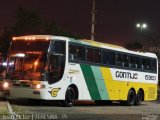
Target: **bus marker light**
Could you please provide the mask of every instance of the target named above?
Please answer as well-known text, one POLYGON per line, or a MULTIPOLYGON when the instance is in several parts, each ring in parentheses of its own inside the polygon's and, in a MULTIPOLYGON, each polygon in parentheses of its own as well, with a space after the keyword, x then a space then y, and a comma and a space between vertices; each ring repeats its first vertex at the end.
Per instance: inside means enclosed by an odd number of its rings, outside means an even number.
POLYGON ((38 61, 37 60, 34 64, 36 67, 38 65, 38 61))
POLYGON ((32 40, 35 40, 35 37, 32 37, 32 40))
POLYGON ((25 37, 25 40, 28 40, 28 37, 25 37))
POLYGON ((14 38, 13 36, 13 40, 16 40, 15 36, 14 38))
POLYGON ((49 40, 49 37, 46 37, 46 40, 49 40))

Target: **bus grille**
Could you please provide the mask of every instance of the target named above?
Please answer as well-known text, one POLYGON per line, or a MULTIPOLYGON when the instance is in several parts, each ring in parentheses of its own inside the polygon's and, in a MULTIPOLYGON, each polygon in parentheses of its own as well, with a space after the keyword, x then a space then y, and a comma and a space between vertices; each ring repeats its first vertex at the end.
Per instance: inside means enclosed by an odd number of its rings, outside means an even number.
POLYGON ((15 87, 20 87, 20 84, 11 84, 15 87))
POLYGON ((12 84, 14 88, 15 87, 30 87, 30 85, 26 84, 12 84))

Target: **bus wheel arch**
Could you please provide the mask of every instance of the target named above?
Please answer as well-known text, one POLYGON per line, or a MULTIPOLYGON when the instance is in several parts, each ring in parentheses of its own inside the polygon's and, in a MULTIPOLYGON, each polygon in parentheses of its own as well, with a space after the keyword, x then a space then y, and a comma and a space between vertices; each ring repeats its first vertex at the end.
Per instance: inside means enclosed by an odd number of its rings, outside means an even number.
POLYGON ((76 99, 78 99, 78 89, 76 85, 73 84, 69 86, 68 87, 65 94, 65 100, 63 102, 63 106, 68 107, 72 107, 76 99))
POLYGON ((75 92, 76 96, 76 98, 74 99, 78 100, 79 92, 77 86, 75 84, 72 84, 68 86, 72 88, 73 88, 75 92))

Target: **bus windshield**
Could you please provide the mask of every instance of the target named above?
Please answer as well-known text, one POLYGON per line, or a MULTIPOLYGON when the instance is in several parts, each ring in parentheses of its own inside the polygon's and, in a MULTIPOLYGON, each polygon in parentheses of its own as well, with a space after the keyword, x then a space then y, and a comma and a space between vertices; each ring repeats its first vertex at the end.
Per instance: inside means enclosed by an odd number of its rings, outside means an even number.
POLYGON ((47 52, 49 45, 49 40, 48 42, 40 41, 15 41, 17 42, 13 41, 11 47, 10 52, 8 65, 7 70, 7 75, 6 77, 10 79, 25 80, 42 80, 42 75, 44 71, 46 65, 47 59, 47 52))

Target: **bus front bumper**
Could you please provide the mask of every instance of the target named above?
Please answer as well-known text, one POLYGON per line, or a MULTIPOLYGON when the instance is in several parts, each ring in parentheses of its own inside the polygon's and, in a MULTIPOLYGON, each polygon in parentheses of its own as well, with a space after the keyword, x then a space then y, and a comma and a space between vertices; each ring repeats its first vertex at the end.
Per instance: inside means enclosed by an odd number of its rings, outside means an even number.
POLYGON ((11 88, 10 91, 10 93, 7 97, 7 98, 12 99, 12 98, 15 99, 22 99, 20 98, 25 99, 39 99, 48 100, 52 99, 46 96, 50 93, 45 89, 39 89, 25 88, 11 88))

